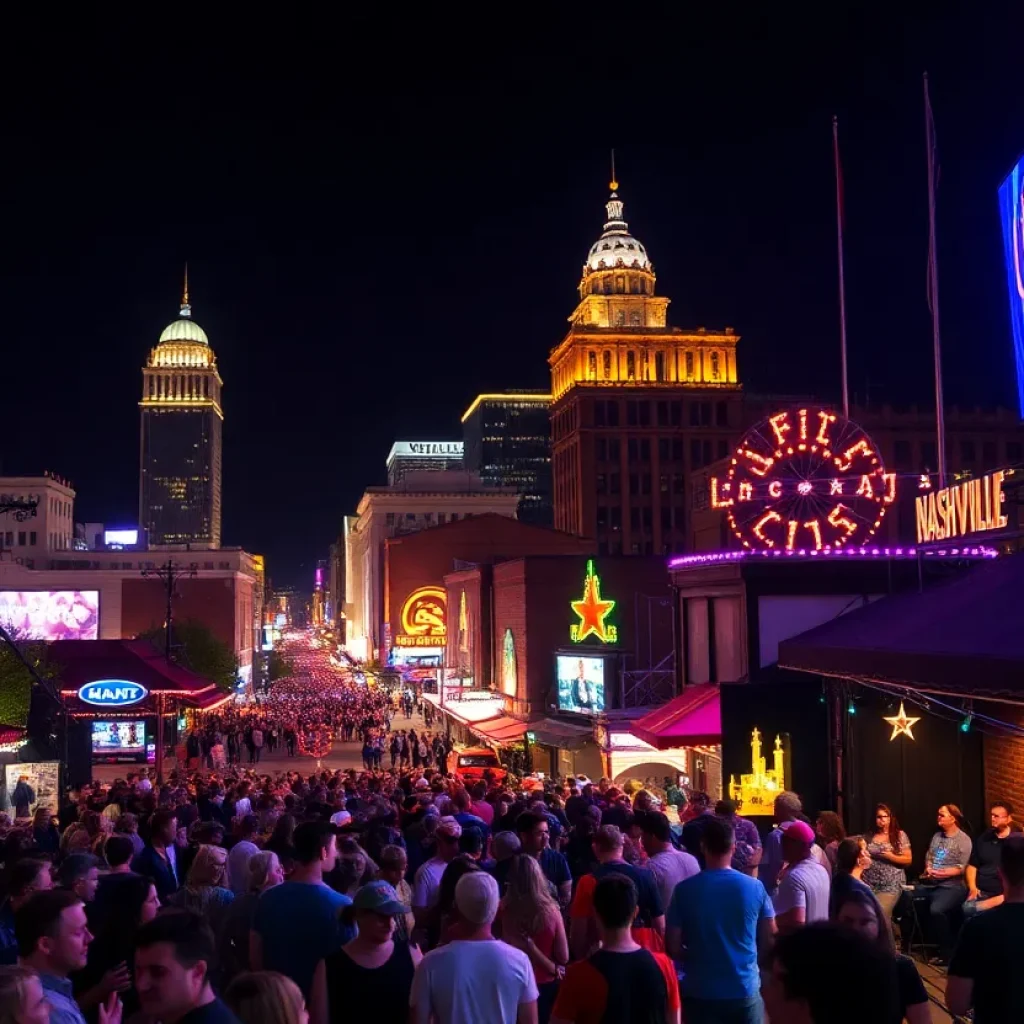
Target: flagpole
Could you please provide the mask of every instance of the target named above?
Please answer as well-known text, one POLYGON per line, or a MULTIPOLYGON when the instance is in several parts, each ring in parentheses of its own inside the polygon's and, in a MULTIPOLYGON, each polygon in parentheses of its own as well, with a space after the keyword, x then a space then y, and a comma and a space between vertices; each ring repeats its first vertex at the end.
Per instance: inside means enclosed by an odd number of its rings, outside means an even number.
POLYGON ((928 75, 926 71, 923 76, 928 183, 929 233, 929 260, 928 273, 929 295, 933 328, 933 347, 936 413, 937 449, 939 488, 946 485, 946 457, 940 328, 936 240, 936 200, 935 157, 936 145, 932 110, 930 99, 928 75))
POLYGON ((837 245, 839 292, 842 390, 843 414, 845 418, 849 419, 849 404, 845 286, 843 231, 844 218, 842 181, 839 151, 837 118, 833 116, 832 125, 836 187, 837 245))

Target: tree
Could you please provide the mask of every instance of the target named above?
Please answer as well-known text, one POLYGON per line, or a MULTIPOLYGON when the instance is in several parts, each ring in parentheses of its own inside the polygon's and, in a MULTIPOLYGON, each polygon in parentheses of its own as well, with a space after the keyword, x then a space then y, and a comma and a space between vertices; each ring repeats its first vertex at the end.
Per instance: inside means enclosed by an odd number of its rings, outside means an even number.
MULTIPOLYGON (((14 726, 20 728, 27 728, 32 688, 34 684, 32 675, 14 651, 5 643, 0 643, 0 725, 14 726)), ((20 651, 41 676, 46 677, 44 661, 45 644, 22 641, 15 634, 12 638, 20 651)))
MULTIPOLYGON (((174 622, 172 626, 172 657, 182 665, 217 684, 222 691, 229 692, 234 690, 238 677, 238 660, 233 650, 215 636, 207 626, 192 619, 182 622, 174 622)), ((140 634, 140 639, 149 639, 162 651, 165 646, 165 630, 161 627, 140 634)))
POLYGON ((294 671, 293 664, 288 660, 278 651, 273 650, 269 652, 268 663, 268 680, 272 682, 292 675, 294 671))

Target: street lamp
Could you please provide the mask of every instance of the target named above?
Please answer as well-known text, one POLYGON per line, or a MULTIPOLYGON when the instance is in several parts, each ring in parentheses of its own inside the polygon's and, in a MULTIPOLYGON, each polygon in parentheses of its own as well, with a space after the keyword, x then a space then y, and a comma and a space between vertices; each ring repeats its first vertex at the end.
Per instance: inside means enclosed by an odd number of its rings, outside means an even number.
MULTIPOLYGON (((172 663, 172 605, 176 584, 180 579, 193 578, 197 575, 197 563, 192 563, 187 566, 180 565, 168 558, 167 562, 153 569, 143 569, 141 575, 145 578, 155 578, 163 581, 166 597, 165 638, 165 656, 168 663, 172 663)), ((163 734, 164 696, 163 692, 157 692, 157 725, 155 759, 155 766, 158 783, 163 783, 164 738, 163 734)))

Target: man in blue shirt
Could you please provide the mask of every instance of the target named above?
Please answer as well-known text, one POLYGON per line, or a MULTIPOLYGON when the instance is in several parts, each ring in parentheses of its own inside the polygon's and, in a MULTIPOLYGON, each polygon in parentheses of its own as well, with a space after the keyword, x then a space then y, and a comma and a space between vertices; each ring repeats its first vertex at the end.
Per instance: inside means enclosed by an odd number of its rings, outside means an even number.
POLYGON ((348 897, 333 890, 323 882, 323 874, 332 870, 337 859, 336 836, 331 826, 325 821, 303 822, 295 829, 293 838, 296 866, 289 880, 264 892, 257 904, 254 926, 250 934, 250 958, 253 970, 275 970, 292 979, 309 999, 314 971, 319 961, 337 950, 354 935, 352 929, 345 928, 340 921, 341 910, 352 903, 348 897))
POLYGON ((681 987, 686 1024, 710 1024, 727 1020, 730 1024, 762 1024, 764 1012, 760 992, 758 953, 769 948, 775 933, 774 909, 762 882, 732 869, 731 863, 735 847, 735 834, 731 824, 715 816, 704 822, 702 844, 706 868, 700 873, 677 884, 667 913, 666 940, 667 950, 681 967, 681 987))

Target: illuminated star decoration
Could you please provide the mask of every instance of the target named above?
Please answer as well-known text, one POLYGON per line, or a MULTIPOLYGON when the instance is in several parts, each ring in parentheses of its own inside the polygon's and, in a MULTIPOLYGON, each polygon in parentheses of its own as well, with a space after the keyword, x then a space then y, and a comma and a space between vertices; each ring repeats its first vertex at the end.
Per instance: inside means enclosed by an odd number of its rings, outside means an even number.
POLYGON ((580 622, 570 627, 570 638, 575 642, 580 642, 594 634, 602 643, 615 643, 617 639, 617 627, 606 623, 606 619, 615 607, 615 600, 601 600, 600 577, 595 574, 593 560, 588 560, 582 600, 570 602, 572 609, 579 616, 580 622))
POLYGON ((920 717, 907 717, 903 702, 901 701, 898 715, 883 718, 887 723, 892 725, 893 729, 890 742, 894 741, 899 735, 904 734, 910 739, 914 740, 912 728, 920 719, 920 717))

